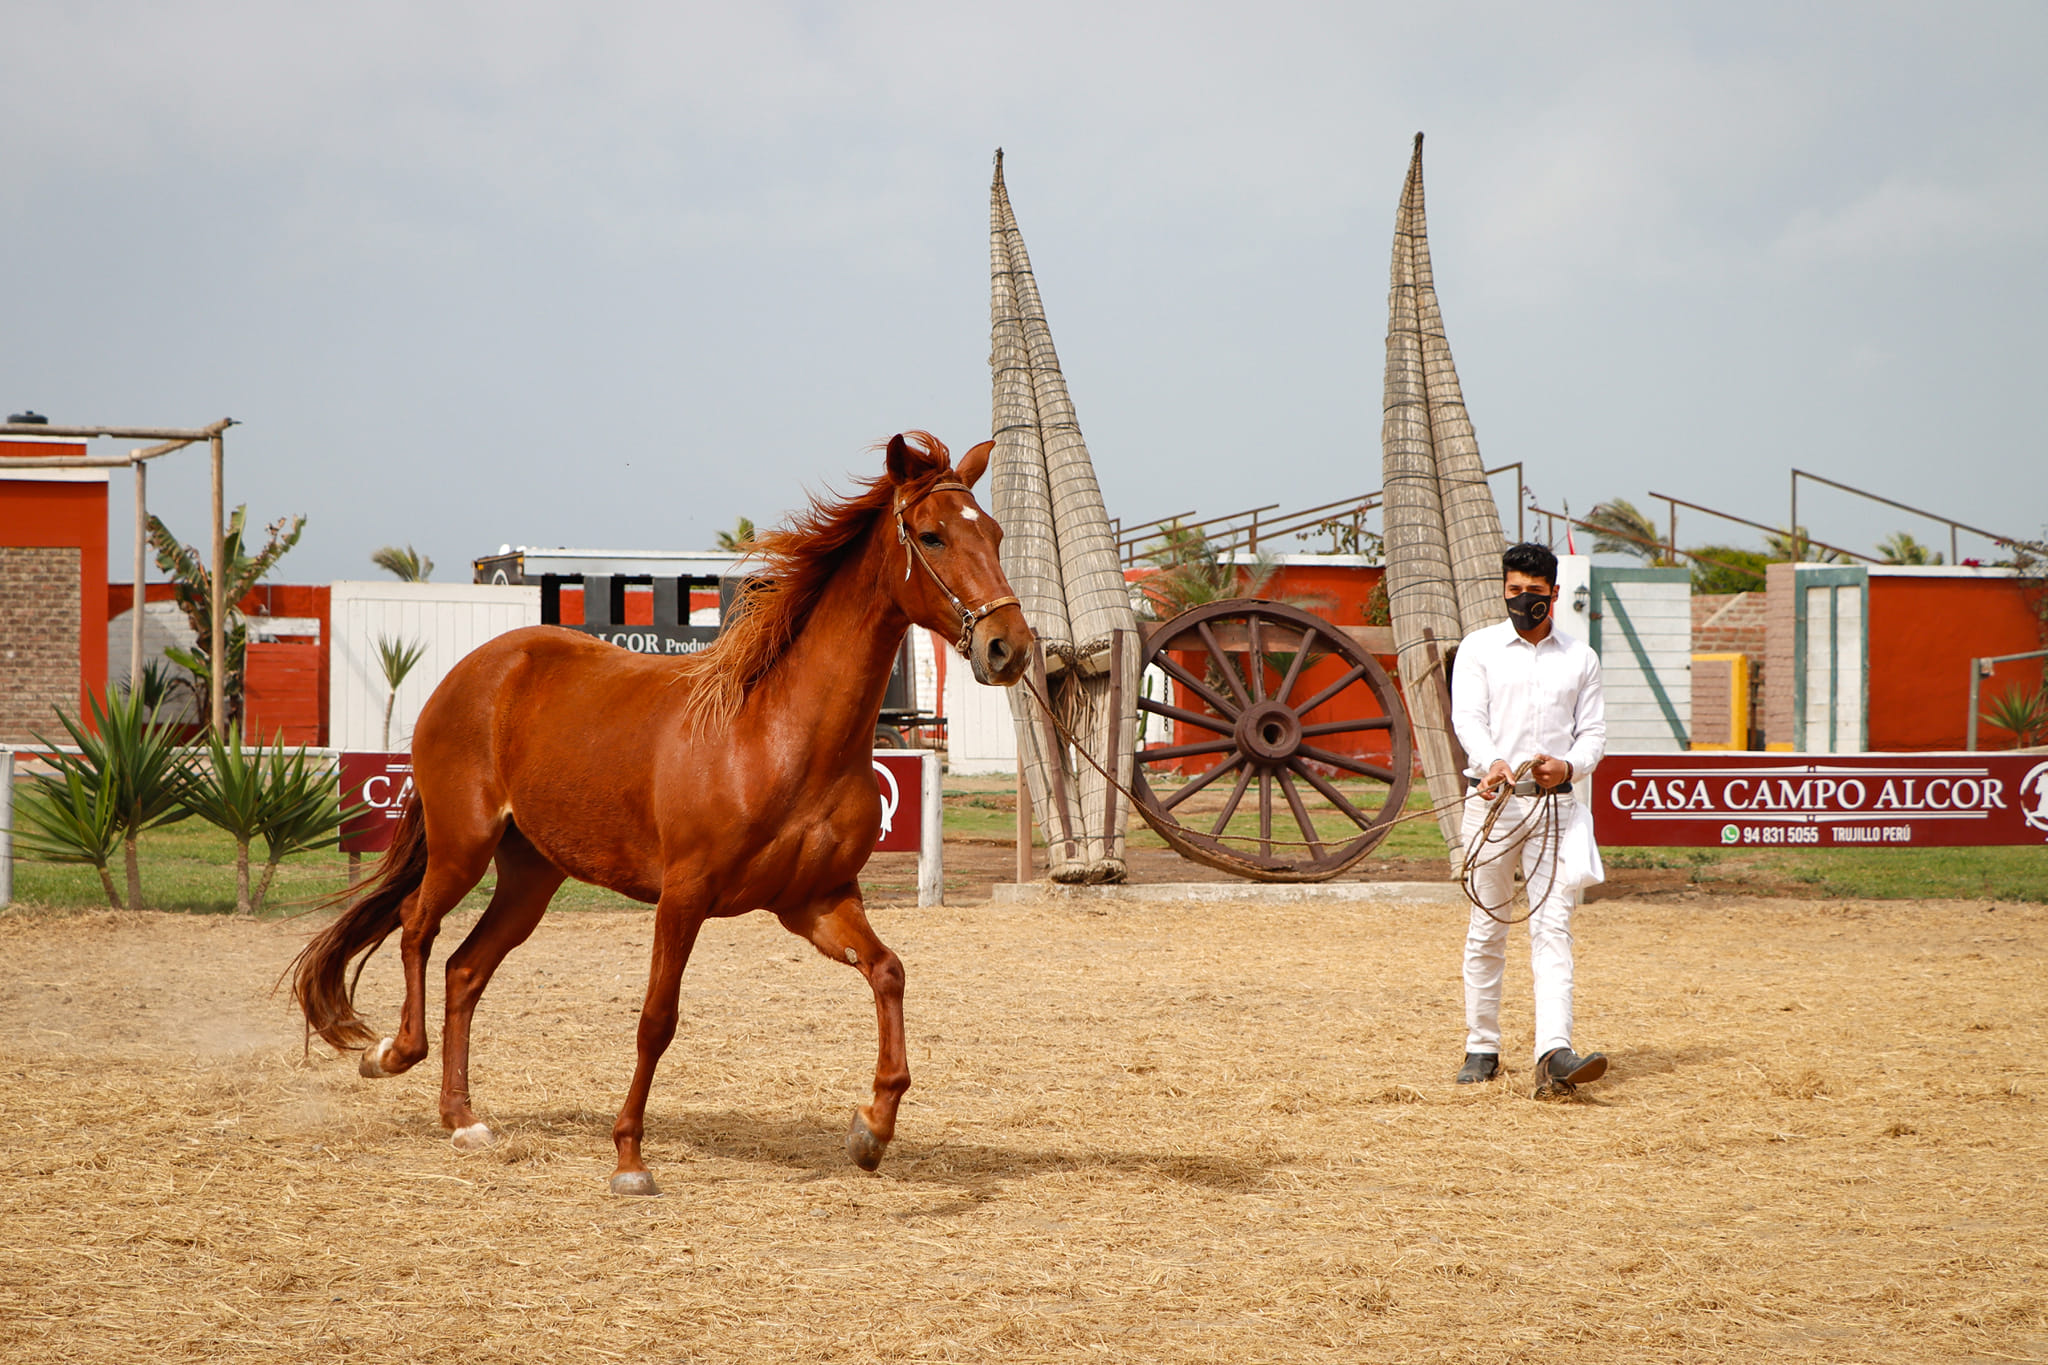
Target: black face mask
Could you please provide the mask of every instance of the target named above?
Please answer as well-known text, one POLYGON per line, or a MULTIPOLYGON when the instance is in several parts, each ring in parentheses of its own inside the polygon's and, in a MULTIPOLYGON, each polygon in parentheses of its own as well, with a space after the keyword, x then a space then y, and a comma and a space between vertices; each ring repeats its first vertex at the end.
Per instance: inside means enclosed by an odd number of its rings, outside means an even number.
POLYGON ((1550 596, 1527 591, 1507 597, 1505 605, 1512 622, 1518 630, 1526 632, 1536 630, 1548 619, 1552 605, 1550 596))

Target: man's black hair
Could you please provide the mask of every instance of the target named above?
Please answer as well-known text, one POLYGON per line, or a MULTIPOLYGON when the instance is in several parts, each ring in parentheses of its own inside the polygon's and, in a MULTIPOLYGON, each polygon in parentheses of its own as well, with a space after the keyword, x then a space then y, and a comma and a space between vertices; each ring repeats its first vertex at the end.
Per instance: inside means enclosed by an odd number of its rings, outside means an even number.
POLYGON ((1542 544, 1526 542, 1511 547, 1504 552, 1502 560, 1503 578, 1509 570, 1545 580, 1554 588, 1558 580, 1558 560, 1554 552, 1542 544))

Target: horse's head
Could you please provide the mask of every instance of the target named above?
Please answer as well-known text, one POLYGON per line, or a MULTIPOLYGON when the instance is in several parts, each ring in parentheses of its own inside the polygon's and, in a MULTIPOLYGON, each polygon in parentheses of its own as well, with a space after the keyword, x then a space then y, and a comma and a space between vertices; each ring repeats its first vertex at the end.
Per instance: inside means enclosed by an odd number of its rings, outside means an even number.
POLYGON ((977 505, 970 489, 986 469, 993 442, 978 444, 954 467, 943 444, 924 432, 895 435, 887 444, 887 472, 894 489, 887 588, 910 620, 956 642, 980 683, 1009 686, 1021 676, 1028 660, 1033 635, 999 563, 998 548, 1003 534, 996 521, 977 505))

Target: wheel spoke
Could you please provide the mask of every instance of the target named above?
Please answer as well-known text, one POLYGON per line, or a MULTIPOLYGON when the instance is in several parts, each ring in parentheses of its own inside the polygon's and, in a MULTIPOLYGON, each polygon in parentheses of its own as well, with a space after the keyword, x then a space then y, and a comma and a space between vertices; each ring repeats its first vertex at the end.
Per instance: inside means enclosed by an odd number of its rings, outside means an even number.
POLYGON ((1153 661, 1156 666, 1194 693, 1219 714, 1235 720, 1240 710, 1228 703, 1203 681, 1197 678, 1162 650, 1153 661))
POLYGON ((1303 727, 1302 734, 1307 737, 1363 731, 1383 731, 1392 729, 1392 718, 1383 716, 1324 722, 1303 727))
POLYGON ((1317 707, 1329 700, 1354 682, 1364 677, 1367 671, 1363 665, 1355 665, 1347 672, 1308 701, 1295 708, 1298 713, 1304 716, 1317 707))
POLYGON ((1290 767, 1313 786, 1342 813, 1362 829, 1372 827, 1372 819, 1359 810, 1330 782, 1297 760, 1290 761, 1290 767))
POLYGON ((1325 855, 1324 846, 1289 771, 1283 768, 1277 772, 1277 778, 1303 836, 1309 845, 1311 855, 1320 861, 1325 855))
POLYGON ((1232 734, 1234 727, 1229 721, 1213 715, 1208 715, 1143 698, 1138 702, 1141 710, 1221 734, 1232 734))
POLYGON ((1251 703, 1242 681, 1207 621, 1197 622, 1197 632, 1207 648, 1213 664, 1223 676, 1229 689, 1241 708, 1251 703))
POLYGON ((1137 759, 1142 765, 1204 754, 1228 752, 1236 748, 1235 738, 1226 737, 1220 739, 1172 746, 1141 749, 1137 751, 1137 759))
POLYGON ((1247 616, 1247 626, 1250 649, 1247 658, 1247 673, 1255 700, 1262 701, 1266 698, 1264 677, 1265 671, 1265 659, 1260 615, 1256 610, 1247 616))
POLYGON ((1297 751, 1298 755, 1387 783, 1391 785, 1395 779, 1395 773, 1391 769, 1367 763, 1357 759, 1304 744, 1297 751))
POLYGON ((1272 836, 1273 810, 1271 777, 1267 769, 1262 768, 1258 770, 1260 847, 1262 856, 1270 857, 1272 853, 1272 836))
POLYGON ((1305 628, 1299 645, 1285 677, 1274 695, 1275 699, 1285 703, 1304 668, 1310 653, 1310 642, 1318 632, 1312 628, 1305 628))
POLYGON ((1249 786, 1254 770, 1251 766, 1245 766, 1242 770, 1228 800, 1210 832, 1212 838, 1221 838, 1249 786))
POLYGON ((1240 753, 1233 753, 1214 768, 1188 782, 1170 797, 1160 803, 1162 811, 1170 811, 1176 806, 1243 762, 1245 757, 1240 753))

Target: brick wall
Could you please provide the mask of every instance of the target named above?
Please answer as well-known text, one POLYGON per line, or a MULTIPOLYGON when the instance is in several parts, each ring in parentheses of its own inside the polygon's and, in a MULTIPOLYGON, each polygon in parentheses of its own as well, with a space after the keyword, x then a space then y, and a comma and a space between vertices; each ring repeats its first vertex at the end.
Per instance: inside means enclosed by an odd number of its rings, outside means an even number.
POLYGON ((1794 699, 1795 565, 1789 562, 1767 565, 1766 642, 1762 680, 1763 702, 1763 726, 1767 746, 1790 748, 1793 742, 1794 699))
POLYGON ((81 550, 75 547, 0 547, 0 742, 28 742, 36 731, 55 741, 62 736, 55 710, 77 711, 80 693, 81 550))
POLYGON ((1767 649, 1767 594, 1763 592, 1745 592, 1736 594, 1695 595, 1693 599, 1693 651, 1697 653, 1743 653, 1761 661, 1767 649))

